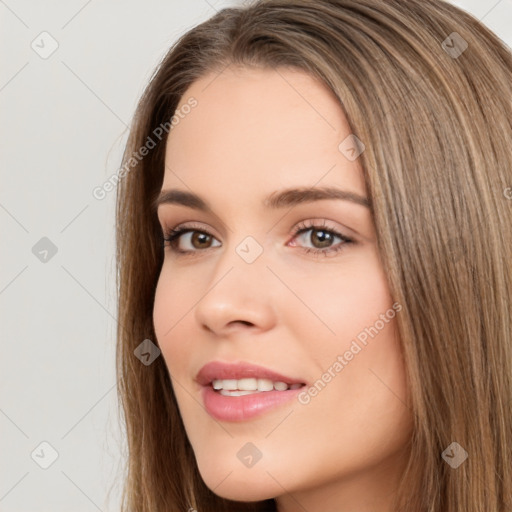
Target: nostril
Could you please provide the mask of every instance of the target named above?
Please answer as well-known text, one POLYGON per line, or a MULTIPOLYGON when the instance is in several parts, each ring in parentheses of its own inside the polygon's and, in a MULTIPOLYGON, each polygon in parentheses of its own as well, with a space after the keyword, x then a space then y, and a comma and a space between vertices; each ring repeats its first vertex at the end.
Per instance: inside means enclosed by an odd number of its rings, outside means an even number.
POLYGON ((235 321, 230 322, 230 324, 234 324, 238 323, 249 326, 253 326, 254 324, 248 321, 239 320, 235 320, 235 321))

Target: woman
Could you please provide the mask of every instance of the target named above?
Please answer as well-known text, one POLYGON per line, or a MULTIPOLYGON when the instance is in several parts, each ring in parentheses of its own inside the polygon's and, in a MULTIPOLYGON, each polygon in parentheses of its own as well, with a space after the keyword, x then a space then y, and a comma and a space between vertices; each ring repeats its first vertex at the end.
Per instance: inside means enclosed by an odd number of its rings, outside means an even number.
POLYGON ((512 332, 510 309, 512 293, 512 203, 510 197, 512 153, 511 52, 495 35, 467 13, 441 1, 264 0, 240 9, 225 9, 184 35, 166 55, 139 102, 123 160, 125 166, 117 197, 119 305, 118 361, 120 399, 125 417, 129 453, 124 498, 124 511, 356 511, 500 512, 512 509, 512 332))

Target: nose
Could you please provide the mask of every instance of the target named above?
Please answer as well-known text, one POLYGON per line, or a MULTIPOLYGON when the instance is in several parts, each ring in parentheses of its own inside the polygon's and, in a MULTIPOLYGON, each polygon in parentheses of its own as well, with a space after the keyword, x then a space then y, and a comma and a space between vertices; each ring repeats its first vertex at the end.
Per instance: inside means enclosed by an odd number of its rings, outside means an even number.
POLYGON ((205 287, 204 295, 197 304, 195 310, 195 320, 201 328, 213 333, 220 337, 226 337, 241 330, 250 329, 254 331, 261 332, 271 329, 275 324, 274 298, 271 291, 276 288, 271 286, 272 275, 262 260, 248 264, 234 254, 218 265, 209 282, 205 287))

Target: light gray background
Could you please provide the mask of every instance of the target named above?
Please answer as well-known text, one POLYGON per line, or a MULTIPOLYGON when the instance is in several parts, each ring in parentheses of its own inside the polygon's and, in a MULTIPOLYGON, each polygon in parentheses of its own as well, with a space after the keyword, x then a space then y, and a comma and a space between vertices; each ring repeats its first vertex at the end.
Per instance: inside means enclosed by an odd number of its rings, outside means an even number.
MULTIPOLYGON (((0 1, 1 38, 0 101, 0 148, 1 164, 0 214, 2 258, 0 268, 0 298, 2 338, 0 377, 0 512, 52 511, 119 511, 120 482, 118 470, 123 450, 123 433, 118 424, 114 366, 116 317, 114 257, 114 191, 100 202, 91 193, 118 169, 129 122, 138 99, 156 64, 177 37, 218 10, 238 2, 207 0, 136 1, 104 0, 0 1), (56 246, 57 253, 45 256, 44 247, 34 246, 45 236, 56 246), (59 456, 46 470, 39 466, 52 462, 52 449, 40 443, 48 442, 59 456), (47 58, 40 57, 50 50, 53 43, 59 48, 47 58), (46 30, 51 36, 39 35, 46 30)), ((468 0, 452 2, 475 15, 512 47, 512 0, 468 0)))

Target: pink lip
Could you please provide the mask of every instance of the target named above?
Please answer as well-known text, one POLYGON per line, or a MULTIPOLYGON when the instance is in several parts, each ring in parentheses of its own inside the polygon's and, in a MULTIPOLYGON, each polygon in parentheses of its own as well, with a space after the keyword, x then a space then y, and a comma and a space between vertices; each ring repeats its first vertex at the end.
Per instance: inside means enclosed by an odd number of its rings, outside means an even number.
POLYGON ((215 379, 231 379, 254 378, 264 378, 272 380, 274 382, 284 382, 290 385, 297 383, 304 384, 303 380, 297 379, 280 374, 264 367, 242 362, 240 363, 223 363, 219 361, 215 361, 205 364, 196 376, 196 380, 200 385, 205 386, 209 385, 215 379))
POLYGON ((213 418, 223 421, 244 421, 261 415, 268 411, 293 399, 304 388, 282 391, 271 391, 231 397, 222 395, 213 389, 211 384, 214 379, 265 378, 276 382, 284 382, 288 384, 304 384, 304 381, 282 375, 266 368, 246 363, 230 364, 215 361, 207 364, 198 373, 196 380, 202 387, 201 394, 206 410, 213 418))

